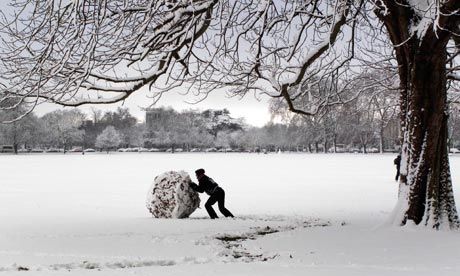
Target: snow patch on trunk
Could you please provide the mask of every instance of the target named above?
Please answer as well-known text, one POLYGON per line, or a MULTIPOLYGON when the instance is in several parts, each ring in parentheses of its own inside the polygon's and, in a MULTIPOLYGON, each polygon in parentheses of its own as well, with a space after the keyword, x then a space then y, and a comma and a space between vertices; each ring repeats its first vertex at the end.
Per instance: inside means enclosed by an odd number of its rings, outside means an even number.
POLYGON ((406 214, 407 209, 408 210, 409 206, 408 202, 409 202, 410 187, 407 185, 400 183, 400 185, 398 199, 397 203, 395 207, 389 216, 387 224, 389 225, 396 226, 401 226, 401 222, 404 221, 406 214))
POLYGON ((438 1, 430 0, 408 0, 408 3, 416 15, 415 19, 412 23, 409 32, 414 35, 418 35, 417 36, 420 41, 425 35, 428 29, 432 27, 436 31, 437 29, 439 16, 440 16, 439 10, 439 6, 438 1))
POLYGON ((404 137, 404 142, 402 148, 400 174, 406 176, 406 180, 405 184, 400 178, 398 200, 396 205, 389 217, 388 223, 395 226, 401 226, 401 225, 410 223, 410 221, 407 217, 407 212, 409 209, 409 204, 411 195, 412 185, 416 180, 419 174, 420 170, 424 165, 424 156, 426 151, 427 141, 427 134, 425 133, 420 153, 418 160, 415 164, 412 160, 414 158, 414 154, 413 149, 409 147, 409 135, 406 130, 404 137))

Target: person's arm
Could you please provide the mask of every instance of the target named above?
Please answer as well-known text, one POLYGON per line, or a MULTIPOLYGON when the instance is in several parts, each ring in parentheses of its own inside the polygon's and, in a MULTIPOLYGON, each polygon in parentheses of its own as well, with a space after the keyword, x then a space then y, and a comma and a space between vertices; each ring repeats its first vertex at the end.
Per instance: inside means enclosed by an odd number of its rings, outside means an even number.
POLYGON ((189 184, 192 189, 197 192, 202 193, 204 192, 204 188, 202 186, 198 185, 195 183, 194 182, 190 182, 190 184, 189 184))

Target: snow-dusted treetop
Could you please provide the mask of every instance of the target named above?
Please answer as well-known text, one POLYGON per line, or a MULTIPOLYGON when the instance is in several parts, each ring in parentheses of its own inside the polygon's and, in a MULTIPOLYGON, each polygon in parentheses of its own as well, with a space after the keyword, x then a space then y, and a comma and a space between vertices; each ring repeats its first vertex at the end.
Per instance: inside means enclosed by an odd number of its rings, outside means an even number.
POLYGON ((160 76, 175 67, 175 63, 183 63, 182 56, 190 55, 190 51, 194 41, 199 38, 208 27, 213 9, 217 1, 196 0, 192 1, 104 1, 57 1, 47 0, 45 1, 13 1, 12 5, 19 13, 13 18, 3 13, 1 32, 4 40, 1 51, 2 63, 1 69, 4 88, 3 93, 7 97, 15 96, 32 98, 36 101, 42 99, 69 106, 76 106, 88 103, 110 103, 120 101, 144 86, 153 85, 160 76))
MULTIPOLYGON (((158 1, 154 0, 40 1, 15 1, 10 2, 16 12, 14 16, 3 13, 0 28, 3 41, 0 51, 1 67, 2 99, 19 96, 23 100, 36 104, 44 100, 68 106, 77 106, 90 103, 111 103, 123 100, 142 88, 151 89, 154 99, 158 99, 162 92, 179 87, 188 88, 195 93, 207 93, 221 87, 232 87, 231 95, 243 95, 251 91, 285 99, 291 111, 306 114, 315 114, 324 106, 341 102, 353 96, 338 93, 325 95, 306 106, 295 104, 298 99, 312 98, 301 88, 304 82, 317 82, 318 78, 347 79, 352 72, 348 67, 357 54, 357 33, 360 28, 375 19, 370 18, 376 9, 385 15, 396 1, 333 0, 285 1, 261 0, 202 0, 158 1)), ((428 28, 442 29, 445 6, 454 1, 422 0, 401 0, 396 3, 412 7, 415 16, 408 32, 415 36, 423 36, 428 28)))
POLYGON ((45 100, 69 106, 77 106, 90 103, 111 103, 123 100, 142 88, 150 88, 155 100, 165 91, 179 87, 193 88, 194 93, 207 93, 221 87, 232 87, 231 95, 244 95, 249 91, 260 92, 284 99, 292 111, 305 114, 315 114, 322 107, 346 100, 342 94, 326 95, 307 107, 296 105, 296 100, 307 96, 301 88, 302 83, 315 81, 319 78, 348 79, 350 61, 357 56, 357 32, 363 25, 376 23, 371 17, 374 11, 387 16, 392 5, 409 6, 414 14, 406 40, 413 36, 422 37, 430 27, 436 30, 446 29, 443 19, 456 11, 452 0, 379 0, 375 1, 353 0, 311 0, 305 1, 241 0, 182 0, 172 1, 138 0, 125 1, 119 0, 75 1, 66 0, 24 1, 15 0, 10 3, 15 11, 14 15, 3 13, 0 28, 3 41, 0 51, 1 65, 2 103, 6 98, 19 96, 18 105, 24 101, 36 103, 45 100))
POLYGON ((215 0, 147 1, 143 0, 121 1, 12 1, 18 12, 14 17, 3 14, 1 31, 4 39, 0 54, 3 89, 3 95, 7 97, 19 96, 35 103, 45 100, 69 106, 77 106, 89 103, 111 103, 123 100, 143 87, 152 88, 155 96, 160 96, 162 92, 191 82, 197 91, 206 93, 222 86, 234 86, 233 94, 244 94, 251 90, 256 90, 291 100, 287 89, 302 82, 309 66, 315 75, 321 71, 332 72, 350 57, 350 51, 336 52, 329 58, 314 63, 331 50, 340 33, 342 40, 349 41, 353 35, 342 30, 345 25, 351 24, 357 13, 357 9, 352 10, 355 4, 361 6, 364 1, 353 2, 344 0, 326 1, 283 1, 215 0), (344 54, 340 63, 335 59, 344 54))

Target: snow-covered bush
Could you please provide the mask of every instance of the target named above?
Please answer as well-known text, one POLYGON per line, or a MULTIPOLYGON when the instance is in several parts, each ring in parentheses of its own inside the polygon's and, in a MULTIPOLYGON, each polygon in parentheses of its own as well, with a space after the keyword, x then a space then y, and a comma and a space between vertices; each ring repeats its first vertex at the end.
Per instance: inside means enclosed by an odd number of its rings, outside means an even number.
POLYGON ((121 136, 119 132, 112 126, 107 126, 102 133, 97 136, 95 146, 101 149, 106 149, 108 153, 110 149, 113 148, 117 147, 121 142, 121 136))
POLYGON ((189 174, 184 171, 169 171, 155 177, 154 182, 148 192, 146 205, 151 214, 157 218, 185 218, 189 216, 199 207, 200 201, 198 194, 188 185, 191 181, 189 174))

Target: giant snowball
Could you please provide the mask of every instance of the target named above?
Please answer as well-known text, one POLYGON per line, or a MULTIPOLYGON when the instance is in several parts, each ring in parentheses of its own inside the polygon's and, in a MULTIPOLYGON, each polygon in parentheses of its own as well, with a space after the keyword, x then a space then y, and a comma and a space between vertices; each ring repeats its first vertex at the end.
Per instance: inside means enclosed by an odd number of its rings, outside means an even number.
POLYGON ((149 211, 157 218, 185 218, 189 216, 199 207, 200 201, 198 193, 193 190, 189 185, 191 181, 189 174, 184 171, 169 171, 155 177, 154 182, 149 190, 146 204, 149 211))

